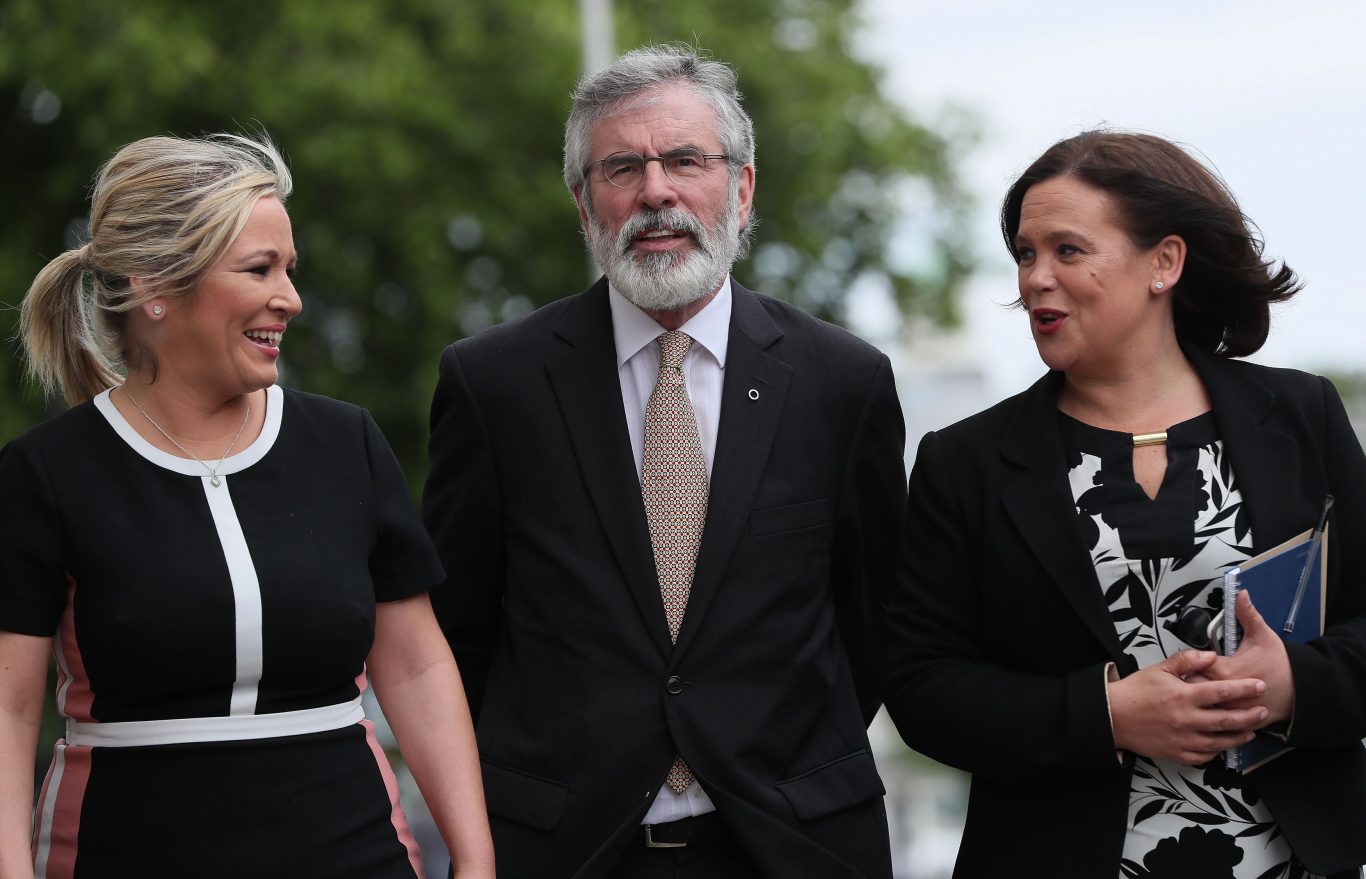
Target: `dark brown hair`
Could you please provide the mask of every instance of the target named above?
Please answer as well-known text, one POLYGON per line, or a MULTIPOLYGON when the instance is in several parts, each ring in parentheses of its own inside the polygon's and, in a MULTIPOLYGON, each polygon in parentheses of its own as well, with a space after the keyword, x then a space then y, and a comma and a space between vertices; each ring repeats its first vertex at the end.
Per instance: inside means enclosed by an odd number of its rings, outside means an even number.
POLYGON ((1185 342, 1226 357, 1246 356, 1258 350, 1266 340, 1270 325, 1269 304, 1288 300, 1302 288, 1294 272, 1284 262, 1278 267, 1262 257, 1263 245, 1252 223, 1242 212, 1229 189, 1215 173, 1172 142, 1154 135, 1092 130, 1058 142, 1045 151, 1011 186, 1002 204, 1001 227, 1008 249, 1018 263, 1015 240, 1025 193, 1034 185, 1058 177, 1072 177, 1106 193, 1118 208, 1117 221, 1137 248, 1150 249, 1168 235, 1181 236, 1188 248, 1181 278, 1172 291, 1176 333, 1185 342))

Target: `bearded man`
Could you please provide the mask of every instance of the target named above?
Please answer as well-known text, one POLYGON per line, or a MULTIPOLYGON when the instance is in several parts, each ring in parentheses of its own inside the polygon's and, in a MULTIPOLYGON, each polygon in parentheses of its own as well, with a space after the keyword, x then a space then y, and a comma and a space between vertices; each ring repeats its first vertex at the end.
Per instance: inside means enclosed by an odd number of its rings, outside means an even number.
POLYGON ((685 47, 653 46, 633 51, 579 84, 566 128, 564 177, 576 200, 589 249, 605 276, 586 291, 451 346, 443 354, 431 416, 430 469, 422 509, 449 576, 432 600, 461 669, 476 724, 500 877, 888 877, 890 862, 882 788, 865 731, 876 709, 882 596, 892 574, 905 495, 902 419, 887 358, 842 330, 740 286, 728 273, 749 246, 755 178, 753 124, 741 106, 732 69, 685 47))

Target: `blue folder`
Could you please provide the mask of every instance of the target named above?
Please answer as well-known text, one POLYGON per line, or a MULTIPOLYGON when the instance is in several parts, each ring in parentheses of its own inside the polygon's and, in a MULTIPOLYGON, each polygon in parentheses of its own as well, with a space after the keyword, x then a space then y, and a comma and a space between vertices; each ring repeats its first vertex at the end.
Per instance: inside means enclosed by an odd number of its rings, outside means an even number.
MULTIPOLYGON (((1230 569, 1224 576, 1223 654, 1232 655, 1237 649, 1241 635, 1234 611, 1234 602, 1239 591, 1248 591, 1254 606, 1272 629, 1287 642, 1303 643, 1322 636, 1324 627, 1327 539, 1314 540, 1311 529, 1230 569), (1307 585, 1290 631, 1284 631, 1307 560, 1311 564, 1307 585)), ((1250 743, 1225 753, 1226 766, 1244 773, 1250 772, 1291 749, 1283 739, 1263 730, 1250 743)))

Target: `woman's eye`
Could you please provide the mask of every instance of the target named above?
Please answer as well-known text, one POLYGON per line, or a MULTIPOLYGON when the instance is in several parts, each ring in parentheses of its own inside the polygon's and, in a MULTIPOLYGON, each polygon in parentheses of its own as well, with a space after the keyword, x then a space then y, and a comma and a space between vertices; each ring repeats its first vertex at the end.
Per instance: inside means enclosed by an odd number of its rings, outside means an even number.
POLYGON ((1032 260, 1034 256, 1034 252, 1031 248, 1021 247, 1017 249, 1016 254, 1017 262, 1022 263, 1032 260))
POLYGON ((248 269, 249 272, 263 277, 269 274, 270 268, 267 264, 260 266, 253 266, 248 269))
POLYGON ((1068 244, 1063 244, 1058 247, 1058 252, 1060 256, 1073 256, 1081 253, 1080 249, 1068 244))

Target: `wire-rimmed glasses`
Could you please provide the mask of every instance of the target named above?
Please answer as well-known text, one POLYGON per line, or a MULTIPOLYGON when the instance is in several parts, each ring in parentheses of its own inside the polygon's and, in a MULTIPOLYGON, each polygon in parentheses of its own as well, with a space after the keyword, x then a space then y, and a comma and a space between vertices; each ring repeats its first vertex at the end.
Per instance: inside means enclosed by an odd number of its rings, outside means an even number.
POLYGON ((629 189, 636 187, 643 181, 647 164, 651 162, 659 162, 667 177, 674 182, 689 183, 704 175, 709 170, 711 161, 728 161, 730 156, 723 154, 705 154, 695 148, 681 148, 659 156, 645 156, 632 151, 616 152, 592 164, 601 168, 603 176, 608 183, 618 188, 629 189))

